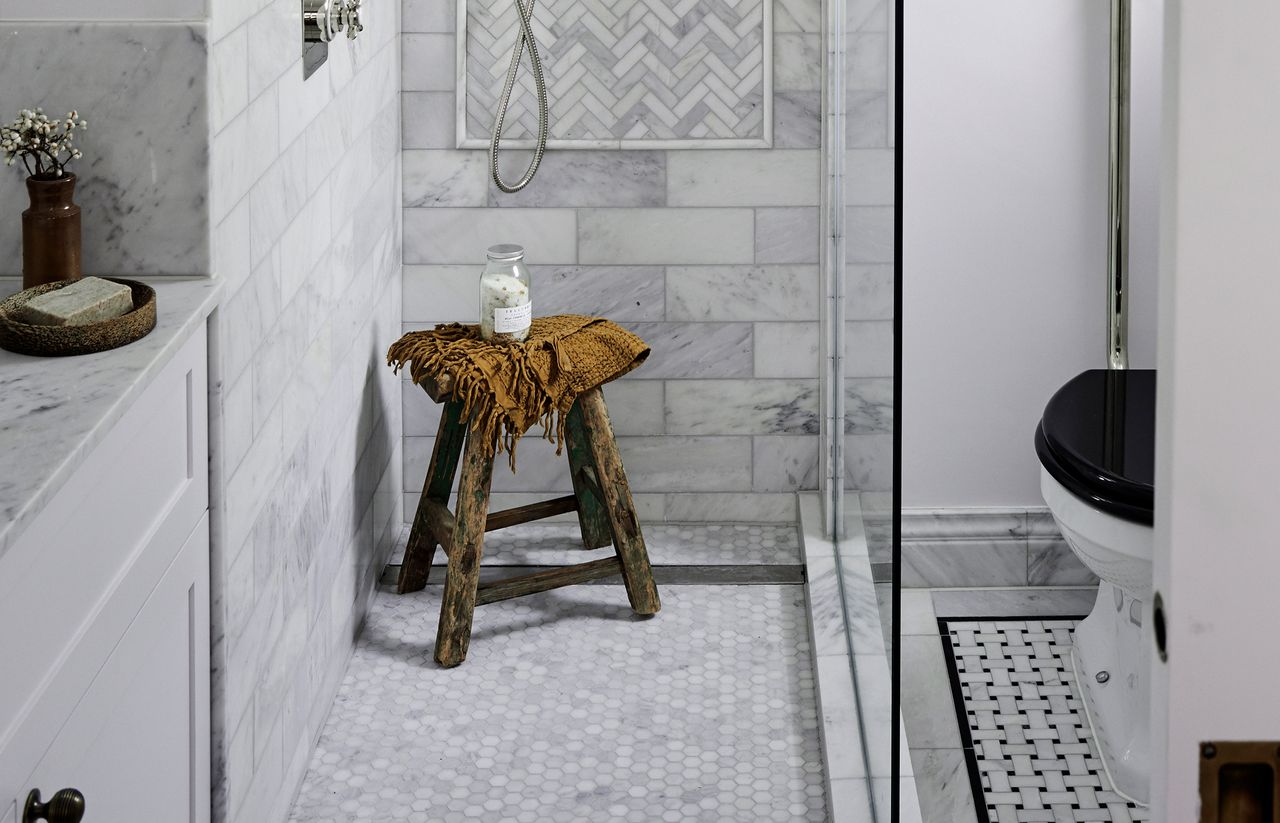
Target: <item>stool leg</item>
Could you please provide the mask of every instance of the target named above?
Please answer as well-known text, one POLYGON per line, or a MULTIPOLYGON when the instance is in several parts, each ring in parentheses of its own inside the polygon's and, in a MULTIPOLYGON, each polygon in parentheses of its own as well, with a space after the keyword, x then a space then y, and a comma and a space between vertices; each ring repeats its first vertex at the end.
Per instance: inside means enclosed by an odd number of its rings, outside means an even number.
POLYGON ((596 387, 580 396, 578 401, 599 484, 604 497, 605 510, 611 527, 615 550, 621 562, 623 577, 632 609, 642 615, 654 614, 660 610, 660 601, 629 487, 600 389, 596 387))
POLYGON ((578 516, 584 548, 592 550, 612 544, 611 527, 602 501, 598 499, 581 474, 584 469, 591 468, 594 472, 594 462, 580 404, 576 401, 568 417, 566 428, 568 443, 568 454, 574 491, 578 505, 578 516))
POLYGON ((488 507, 493 459, 484 455, 484 446, 471 431, 467 437, 458 493, 455 527, 450 546, 449 559, 436 641, 435 660, 444 667, 456 666, 464 661, 468 649, 476 600, 488 507))
POLYGON ((432 457, 406 548, 397 584, 397 593, 402 594, 421 590, 425 587, 437 547, 441 542, 437 535, 431 534, 425 520, 427 500, 433 500, 447 505, 467 429, 461 419, 463 404, 461 400, 445 403, 437 435, 432 457))

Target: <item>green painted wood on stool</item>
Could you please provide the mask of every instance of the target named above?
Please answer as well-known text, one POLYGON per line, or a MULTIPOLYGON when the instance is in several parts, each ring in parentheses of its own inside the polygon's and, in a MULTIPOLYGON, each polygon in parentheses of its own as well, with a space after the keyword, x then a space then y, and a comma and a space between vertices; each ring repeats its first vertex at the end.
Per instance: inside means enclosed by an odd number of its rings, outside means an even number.
POLYGON ((612 543, 612 535, 608 518, 601 500, 583 475, 586 470, 592 468, 594 463, 579 399, 571 409, 566 425, 567 447, 574 492, 578 500, 578 516, 584 548, 593 549, 605 547, 612 543))
POLYGON ((466 427, 462 419, 463 402, 459 401, 447 401, 443 410, 431 461, 407 544, 396 591, 403 594, 420 590, 426 586, 436 547, 447 540, 448 536, 434 534, 427 524, 429 500, 447 506, 454 476, 456 472, 466 433, 466 427))

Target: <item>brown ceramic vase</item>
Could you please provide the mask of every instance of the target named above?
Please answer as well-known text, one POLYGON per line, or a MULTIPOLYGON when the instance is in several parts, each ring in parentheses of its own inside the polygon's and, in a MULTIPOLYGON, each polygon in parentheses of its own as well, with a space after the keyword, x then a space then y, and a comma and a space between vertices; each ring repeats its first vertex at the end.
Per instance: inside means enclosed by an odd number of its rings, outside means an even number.
POLYGON ((42 178, 30 177, 26 181, 31 205, 22 215, 23 237, 23 289, 52 282, 81 279, 81 209, 73 201, 76 178, 74 174, 67 174, 59 178, 42 178))

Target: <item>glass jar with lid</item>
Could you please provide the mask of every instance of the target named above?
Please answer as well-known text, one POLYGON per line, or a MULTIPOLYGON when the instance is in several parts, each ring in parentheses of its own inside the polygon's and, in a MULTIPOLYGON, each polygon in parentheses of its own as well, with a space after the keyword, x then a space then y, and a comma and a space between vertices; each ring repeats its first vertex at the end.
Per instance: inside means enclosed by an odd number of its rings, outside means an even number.
POLYGON ((498 244, 487 249, 487 264, 480 278, 479 291, 481 336, 485 339, 502 338, 523 341, 528 337, 532 319, 531 280, 529 270, 523 261, 525 252, 524 247, 514 244, 498 244))

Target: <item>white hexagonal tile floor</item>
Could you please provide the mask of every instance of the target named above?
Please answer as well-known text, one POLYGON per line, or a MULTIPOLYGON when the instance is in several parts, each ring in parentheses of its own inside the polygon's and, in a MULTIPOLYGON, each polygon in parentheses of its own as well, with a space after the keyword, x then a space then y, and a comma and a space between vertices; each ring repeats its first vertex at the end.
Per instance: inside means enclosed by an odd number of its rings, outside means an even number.
POLYGON ((469 659, 456 669, 441 669, 432 660, 440 587, 408 596, 379 592, 290 818, 305 823, 345 823, 352 820, 515 823, 630 821, 823 821, 827 819, 811 656, 805 621, 803 586, 666 586, 661 614, 647 620, 633 615, 620 585, 572 587, 477 608, 469 659))

